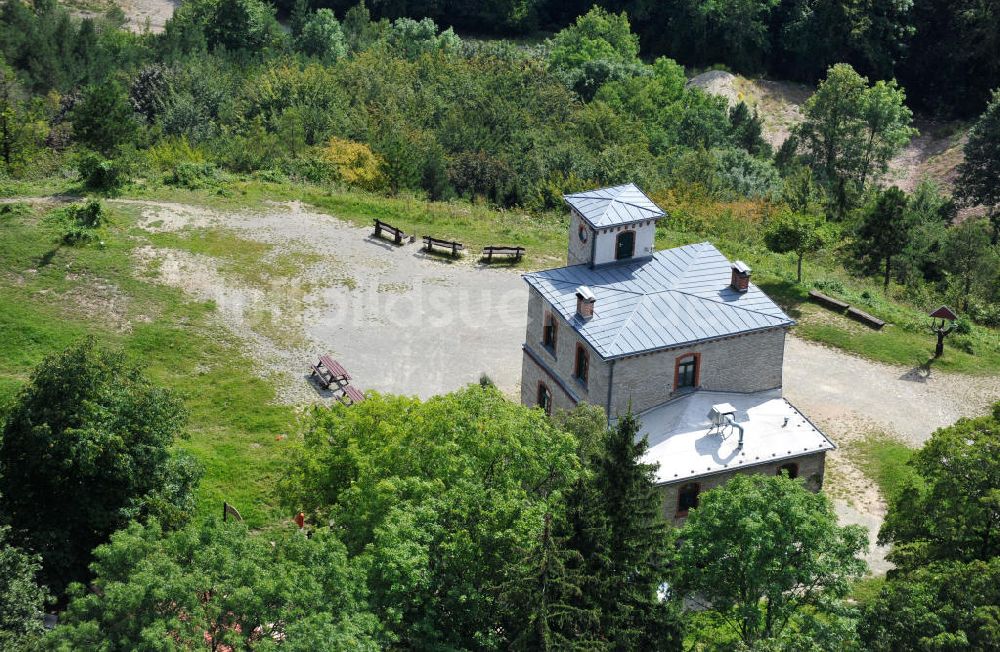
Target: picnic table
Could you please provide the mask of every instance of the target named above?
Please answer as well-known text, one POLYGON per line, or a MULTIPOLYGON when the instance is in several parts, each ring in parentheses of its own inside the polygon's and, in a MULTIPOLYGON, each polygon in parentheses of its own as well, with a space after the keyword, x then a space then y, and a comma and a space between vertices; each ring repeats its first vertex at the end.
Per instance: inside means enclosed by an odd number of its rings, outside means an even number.
POLYGON ((525 247, 515 246, 486 246, 483 250, 483 257, 486 258, 487 262, 492 262, 493 255, 506 255, 509 257, 513 257, 516 261, 520 261, 525 251, 525 247))
POLYGON ((424 246, 426 251, 431 251, 433 246, 437 246, 451 250, 452 256, 456 257, 458 256, 458 252, 464 250, 464 245, 456 241, 449 241, 432 237, 428 235, 423 235, 424 246))
POLYGON ((323 389, 329 388, 331 384, 335 384, 340 385, 340 383, 349 381, 351 377, 344 367, 327 355, 321 355, 317 364, 311 365, 312 371, 312 375, 317 377, 320 384, 323 389))

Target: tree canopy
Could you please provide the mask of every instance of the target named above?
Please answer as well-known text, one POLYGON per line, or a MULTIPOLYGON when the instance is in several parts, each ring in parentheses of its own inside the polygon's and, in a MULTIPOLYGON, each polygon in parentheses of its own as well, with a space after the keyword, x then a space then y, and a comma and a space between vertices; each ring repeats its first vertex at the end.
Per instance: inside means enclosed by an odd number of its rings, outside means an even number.
POLYGON ((12 542, 42 556, 45 582, 58 592, 70 581, 85 580, 91 550, 132 519, 158 516, 165 524, 178 525, 187 519, 193 508, 192 490, 200 474, 192 457, 172 451, 174 442, 184 435, 185 411, 178 398, 155 386, 122 353, 103 349, 88 339, 44 360, 12 404, 0 433, 0 512, 5 523, 12 527, 12 542))
POLYGON ((703 494, 683 526, 672 589, 687 597, 705 602, 704 606, 718 614, 748 648, 787 636, 813 625, 809 621, 837 611, 837 601, 848 593, 852 582, 866 571, 866 563, 858 555, 867 548, 867 535, 861 526, 839 526, 826 496, 805 490, 800 483, 785 476, 772 477, 757 474, 735 476, 721 486, 703 494))

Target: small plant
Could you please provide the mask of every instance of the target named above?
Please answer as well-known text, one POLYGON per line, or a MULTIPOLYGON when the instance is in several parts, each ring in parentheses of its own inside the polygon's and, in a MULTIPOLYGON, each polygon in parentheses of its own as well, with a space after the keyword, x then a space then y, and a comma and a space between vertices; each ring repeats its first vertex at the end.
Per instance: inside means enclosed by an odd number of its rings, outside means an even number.
POLYGON ((495 387, 495 384, 491 377, 485 373, 482 373, 479 379, 479 383, 482 388, 491 388, 495 387))
POLYGON ((70 245, 86 243, 95 240, 97 229, 104 223, 106 216, 100 201, 96 199, 90 199, 84 202, 69 206, 65 211, 64 215, 68 224, 63 236, 63 241, 70 245))

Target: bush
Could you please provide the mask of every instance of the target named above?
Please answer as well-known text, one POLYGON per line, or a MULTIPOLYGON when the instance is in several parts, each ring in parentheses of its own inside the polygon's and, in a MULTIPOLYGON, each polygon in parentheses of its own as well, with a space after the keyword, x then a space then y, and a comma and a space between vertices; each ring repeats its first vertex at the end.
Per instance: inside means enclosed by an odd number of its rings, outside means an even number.
POLYGON ((107 159, 94 152, 86 152, 78 159, 78 170, 80 179, 87 188, 108 193, 112 193, 120 189, 129 181, 130 175, 128 164, 123 160, 107 159))
POLYGON ((182 162, 176 165, 163 181, 167 184, 192 190, 215 186, 221 179, 220 171, 211 163, 182 162))
POLYGON ((105 213, 100 201, 96 199, 90 199, 84 202, 72 205, 65 209, 64 214, 67 223, 63 238, 64 243, 72 245, 90 242, 96 238, 96 231, 105 222, 105 213))

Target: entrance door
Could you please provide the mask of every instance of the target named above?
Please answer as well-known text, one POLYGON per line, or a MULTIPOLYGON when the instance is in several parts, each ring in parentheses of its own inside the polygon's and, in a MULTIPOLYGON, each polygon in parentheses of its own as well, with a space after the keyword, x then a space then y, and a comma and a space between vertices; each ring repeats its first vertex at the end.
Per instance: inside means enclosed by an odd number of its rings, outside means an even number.
POLYGON ((625 231, 617 235, 616 246, 616 260, 628 259, 634 256, 635 235, 635 231, 625 231))

